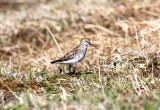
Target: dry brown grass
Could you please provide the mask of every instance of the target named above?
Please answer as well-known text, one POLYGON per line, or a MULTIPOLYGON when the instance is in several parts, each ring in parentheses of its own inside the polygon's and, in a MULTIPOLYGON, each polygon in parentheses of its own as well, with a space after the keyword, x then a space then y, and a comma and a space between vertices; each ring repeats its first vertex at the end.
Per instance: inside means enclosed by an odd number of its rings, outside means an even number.
POLYGON ((156 0, 140 1, 131 0, 127 1, 102 0, 98 1, 94 0, 77 0, 63 1, 37 0, 33 2, 29 0, 16 0, 13 4, 12 0, 8 2, 0 1, 0 54, 1 58, 0 63, 0 97, 1 108, 12 109, 50 109, 54 108, 59 109, 120 109, 157 109, 159 106, 159 92, 160 88, 159 83, 159 60, 160 20, 159 21, 160 15, 160 1, 156 0), (60 74, 60 67, 66 73, 65 66, 59 65, 50 65, 49 62, 62 56, 61 51, 64 54, 79 43, 79 40, 84 37, 88 37, 93 42, 100 46, 96 49, 90 47, 86 57, 82 62, 77 65, 77 70, 83 75, 76 75, 70 76, 66 74, 60 74))

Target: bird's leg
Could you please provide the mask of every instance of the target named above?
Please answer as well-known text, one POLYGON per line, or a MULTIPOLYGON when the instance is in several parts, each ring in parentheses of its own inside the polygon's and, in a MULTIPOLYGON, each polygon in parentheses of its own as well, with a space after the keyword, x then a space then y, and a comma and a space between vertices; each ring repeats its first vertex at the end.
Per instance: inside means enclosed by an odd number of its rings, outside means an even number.
POLYGON ((69 73, 71 73, 71 69, 72 65, 70 63, 68 67, 69 73))
POLYGON ((59 72, 62 73, 63 72, 62 68, 58 67, 59 72))
POLYGON ((70 64, 68 68, 69 72, 70 75, 75 74, 76 70, 75 72, 75 65, 74 64, 70 64))
POLYGON ((77 73, 76 72, 76 68, 74 63, 73 65, 73 74, 77 73))

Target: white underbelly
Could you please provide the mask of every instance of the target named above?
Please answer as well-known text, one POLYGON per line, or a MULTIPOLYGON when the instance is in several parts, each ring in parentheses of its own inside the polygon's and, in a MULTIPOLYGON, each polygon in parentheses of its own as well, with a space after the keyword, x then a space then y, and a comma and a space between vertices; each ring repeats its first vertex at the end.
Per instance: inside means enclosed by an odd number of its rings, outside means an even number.
POLYGON ((60 62, 60 63, 67 64, 72 64, 76 63, 80 61, 84 58, 84 55, 82 54, 78 54, 80 55, 75 56, 73 59, 65 61, 60 62))

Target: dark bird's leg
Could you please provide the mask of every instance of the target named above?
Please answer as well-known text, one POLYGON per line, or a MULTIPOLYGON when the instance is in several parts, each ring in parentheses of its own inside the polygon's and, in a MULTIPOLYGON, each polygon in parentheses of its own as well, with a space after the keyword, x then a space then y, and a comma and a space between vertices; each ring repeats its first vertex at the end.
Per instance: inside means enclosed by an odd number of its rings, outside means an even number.
POLYGON ((75 72, 76 68, 74 64, 73 66, 73 72, 71 73, 75 74, 76 70, 75 72))
POLYGON ((70 76, 71 75, 75 74, 75 66, 71 64, 70 64, 68 68, 69 72, 70 76))
POLYGON ((71 73, 71 69, 72 65, 70 63, 68 67, 69 73, 70 74, 71 73))
POLYGON ((58 67, 60 73, 64 73, 63 72, 62 68, 58 67))

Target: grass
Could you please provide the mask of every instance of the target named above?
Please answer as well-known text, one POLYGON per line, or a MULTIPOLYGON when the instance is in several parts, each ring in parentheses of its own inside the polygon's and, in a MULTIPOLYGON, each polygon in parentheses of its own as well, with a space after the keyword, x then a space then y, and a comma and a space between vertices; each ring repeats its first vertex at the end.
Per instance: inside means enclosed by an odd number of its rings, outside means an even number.
POLYGON ((160 23, 159 20, 160 14, 159 9, 160 3, 158 0, 138 1, 118 1, 108 0, 93 1, 87 0, 57 1, 48 0, 31 2, 30 0, 15 0, 15 2, 0 2, 0 59, 0 109, 12 110, 49 109, 56 109, 73 110, 77 109, 90 110, 102 110, 106 109, 113 110, 156 110, 160 109, 160 105, 159 66, 160 59, 159 58, 159 27, 160 23), (67 65, 50 65, 49 61, 59 58, 79 43, 79 40, 84 37, 91 38, 91 42, 97 44, 98 48, 96 49, 89 47, 87 53, 86 58, 75 66, 78 74, 69 75, 67 69, 67 65))

